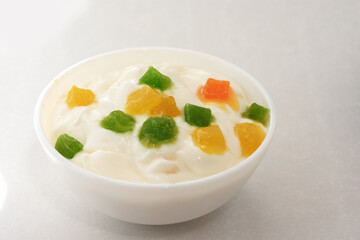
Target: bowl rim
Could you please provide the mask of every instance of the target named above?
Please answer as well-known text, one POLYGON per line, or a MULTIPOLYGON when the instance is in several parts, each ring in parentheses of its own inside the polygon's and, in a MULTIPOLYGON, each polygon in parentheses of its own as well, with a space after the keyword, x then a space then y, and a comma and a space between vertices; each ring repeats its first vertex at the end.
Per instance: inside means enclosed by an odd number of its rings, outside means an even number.
POLYGON ((127 187, 145 189, 161 189, 178 188, 191 187, 199 185, 207 184, 224 179, 240 171, 248 165, 253 162, 265 151, 273 136, 276 126, 276 112, 274 104, 270 96, 263 86, 251 75, 241 68, 232 63, 213 55, 193 50, 179 48, 154 46, 152 47, 137 47, 114 50, 99 54, 86 58, 71 65, 54 77, 46 86, 42 91, 37 100, 34 111, 34 119, 33 117, 35 131, 40 143, 48 155, 58 164, 60 164, 66 167, 70 170, 89 178, 103 182, 107 184, 120 185, 127 187), (247 78, 255 84, 263 96, 269 107, 270 111, 270 116, 267 135, 257 150, 246 159, 227 169, 212 175, 193 180, 174 183, 145 183, 133 182, 117 179, 110 178, 90 171, 82 168, 72 163, 55 150, 45 135, 41 123, 41 113, 43 100, 50 89, 56 80, 65 74, 81 65, 93 60, 96 59, 125 52, 138 51, 143 51, 152 50, 161 51, 184 52, 190 54, 198 55, 202 57, 210 58, 228 65, 240 72, 247 78))

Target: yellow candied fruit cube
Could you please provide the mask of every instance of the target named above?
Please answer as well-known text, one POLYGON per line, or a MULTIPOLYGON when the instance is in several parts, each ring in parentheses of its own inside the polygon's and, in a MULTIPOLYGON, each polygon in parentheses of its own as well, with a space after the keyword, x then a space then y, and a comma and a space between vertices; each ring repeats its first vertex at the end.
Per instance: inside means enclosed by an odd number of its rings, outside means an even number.
POLYGON ((263 129, 260 125, 252 123, 242 123, 240 124, 236 124, 234 128, 235 135, 237 136, 240 142, 242 154, 243 157, 247 157, 251 155, 260 146, 264 139, 266 135, 265 131, 263 129))
POLYGON ((174 118, 180 115, 180 112, 176 105, 176 103, 174 97, 170 96, 166 96, 168 97, 163 98, 162 102, 156 107, 150 111, 150 115, 153 116, 164 116, 166 115, 174 118))
POLYGON ((145 86, 133 92, 128 96, 127 101, 125 107, 125 112, 129 114, 135 115, 139 115, 147 113, 157 106, 161 103, 162 99, 161 95, 155 90, 149 86, 145 86))
POLYGON ((66 101, 67 105, 71 108, 78 106, 87 106, 91 104, 95 101, 95 94, 89 89, 84 89, 73 86, 69 92, 68 93, 67 99, 66 101))
POLYGON ((195 145, 199 147, 202 151, 208 154, 215 154, 219 155, 223 154, 226 150, 227 149, 225 139, 218 125, 213 125, 211 126, 206 127, 202 127, 195 129, 192 133, 192 138, 195 145))

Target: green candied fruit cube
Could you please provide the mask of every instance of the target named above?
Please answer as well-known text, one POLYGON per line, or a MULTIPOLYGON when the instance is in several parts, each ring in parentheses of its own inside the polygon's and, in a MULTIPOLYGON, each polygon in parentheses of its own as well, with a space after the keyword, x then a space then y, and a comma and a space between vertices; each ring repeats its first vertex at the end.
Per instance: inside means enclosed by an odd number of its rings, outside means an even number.
POLYGON ((176 138, 178 131, 175 121, 169 116, 162 117, 149 117, 143 124, 141 128, 138 136, 140 141, 145 147, 152 148, 159 148, 163 144, 169 143, 173 142, 176 138))
POLYGON ((252 103, 250 107, 246 108, 248 109, 241 115, 244 117, 252 119, 256 121, 258 121, 265 124, 268 118, 270 110, 267 108, 262 106, 255 103, 252 103))
POLYGON ((112 131, 118 133, 124 133, 133 130, 135 125, 136 121, 133 117, 119 110, 117 110, 112 112, 100 122, 101 127, 112 131))
POLYGON ((209 126, 212 120, 214 119, 211 114, 211 110, 208 108, 206 108, 187 103, 184 108, 184 118, 187 123, 194 126, 201 127, 205 127, 209 126))
POLYGON ((156 69, 154 67, 150 66, 146 73, 140 78, 139 83, 140 84, 144 84, 148 85, 153 88, 159 89, 159 90, 163 91, 171 87, 172 83, 171 79, 167 76, 166 76, 161 73, 156 69))
POLYGON ((72 159, 78 152, 82 151, 83 147, 83 144, 74 138, 70 136, 67 134, 63 134, 58 137, 58 138, 55 145, 55 149, 63 156, 68 159, 72 159))

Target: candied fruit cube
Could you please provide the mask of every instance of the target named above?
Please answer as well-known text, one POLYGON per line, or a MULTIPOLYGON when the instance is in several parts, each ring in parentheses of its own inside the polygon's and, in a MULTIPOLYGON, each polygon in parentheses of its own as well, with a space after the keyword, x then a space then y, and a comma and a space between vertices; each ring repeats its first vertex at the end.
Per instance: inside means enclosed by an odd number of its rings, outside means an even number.
POLYGON ((120 110, 116 110, 116 111, 111 112, 108 116, 103 119, 100 124, 103 128, 110 130, 117 133, 124 133, 133 130, 135 125, 136 121, 134 118, 120 110))
POLYGON ((140 78, 139 83, 140 84, 146 84, 152 87, 160 90, 163 91, 171 87, 172 83, 171 79, 167 76, 166 76, 161 73, 156 69, 154 67, 150 66, 146 73, 140 78))
POLYGON ((133 92, 127 97, 127 101, 125 107, 125 112, 132 115, 139 115, 147 113, 157 106, 161 103, 162 99, 161 95, 155 90, 149 86, 145 86, 133 92))
POLYGON ((252 103, 250 107, 248 107, 246 111, 241 115, 244 117, 249 118, 260 122, 264 124, 265 124, 269 116, 269 114, 270 110, 267 108, 262 106, 255 103, 252 103))
POLYGON ((143 124, 141 128, 138 136, 140 141, 145 147, 152 148, 159 148, 163 144, 173 142, 176 138, 178 131, 175 121, 169 116, 165 116, 163 117, 149 117, 143 124))
POLYGON ((234 128, 235 135, 237 136, 240 142, 242 155, 243 157, 247 157, 251 155, 260 146, 264 139, 266 135, 266 134, 261 125, 256 124, 252 123, 242 123, 240 124, 236 124, 234 128))
POLYGON ((219 155, 223 154, 226 150, 227 149, 225 139, 223 135, 221 130, 218 125, 213 125, 212 126, 196 128, 192 133, 192 135, 193 143, 197 146, 204 152, 208 154, 215 154, 219 155))
POLYGON ((202 94, 205 99, 212 99, 221 101, 225 101, 228 100, 230 93, 230 82, 228 81, 218 80, 211 78, 209 78, 206 83, 202 89, 202 94))
POLYGON ((212 119, 211 110, 208 108, 206 108, 187 103, 184 108, 184 118, 187 123, 194 126, 201 127, 206 127, 210 125, 212 119))
POLYGON ((82 151, 83 147, 83 144, 76 139, 72 137, 67 134, 63 134, 58 137, 58 138, 55 145, 55 149, 63 156, 68 159, 72 159, 78 152, 82 151))
POLYGON ((66 102, 69 107, 72 108, 78 106, 87 106, 91 104, 95 101, 95 94, 89 89, 84 89, 73 86, 69 92, 68 93, 66 102))
POLYGON ((163 98, 162 102, 156 107, 150 111, 150 115, 153 116, 163 116, 168 115, 166 116, 176 117, 180 115, 180 112, 176 105, 176 103, 174 97, 170 96, 163 98))
POLYGON ((204 86, 200 87, 197 91, 197 95, 199 100, 205 104, 209 104, 221 109, 226 110, 225 104, 227 105, 235 111, 239 111, 240 105, 239 107, 239 102, 237 96, 231 86, 229 81, 217 80, 209 78, 204 86))

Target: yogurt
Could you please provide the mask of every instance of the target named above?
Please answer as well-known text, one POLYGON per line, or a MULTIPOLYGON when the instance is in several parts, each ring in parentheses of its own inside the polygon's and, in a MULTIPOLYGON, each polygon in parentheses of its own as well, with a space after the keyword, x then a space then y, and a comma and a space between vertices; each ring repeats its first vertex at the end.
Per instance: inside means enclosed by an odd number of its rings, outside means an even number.
MULTIPOLYGON (((136 120, 135 130, 123 134, 119 134, 100 127, 100 121, 106 117, 109 113, 115 110, 124 110, 128 95, 142 87, 137 82, 150 66, 145 64, 139 64, 126 67, 122 69, 94 75, 89 78, 81 79, 76 83, 77 87, 90 89, 96 94, 96 101, 92 105, 69 108, 66 103, 67 91, 63 91, 62 95, 58 97, 52 108, 44 117, 46 123, 44 127, 45 133, 52 145, 54 145, 59 135, 66 133, 77 139, 84 145, 83 150, 77 154, 70 161, 78 166, 95 173, 112 178, 126 181, 146 183, 174 183, 193 180, 212 175, 228 169, 242 161, 240 143, 234 132, 234 124, 253 121, 246 118, 242 118, 240 113, 244 111, 251 103, 239 83, 219 74, 192 68, 167 64, 152 65, 165 75, 171 78, 173 85, 170 89, 165 90, 164 94, 175 97, 177 107, 182 110, 185 104, 189 103, 200 106, 210 108, 213 115, 225 138, 227 149, 223 155, 207 154, 194 145, 191 134, 195 127, 190 125, 185 122, 182 115, 174 118, 178 129, 178 133, 176 141, 170 144, 165 144, 156 149, 143 146, 139 141, 138 136, 140 128, 148 116, 144 115, 133 116, 136 120), (206 105, 197 98, 197 91, 209 78, 228 80, 239 101, 240 111, 235 111, 229 107, 221 108, 215 105, 206 105)), ((53 89, 66 90, 61 86, 62 78, 54 83, 53 89)))

